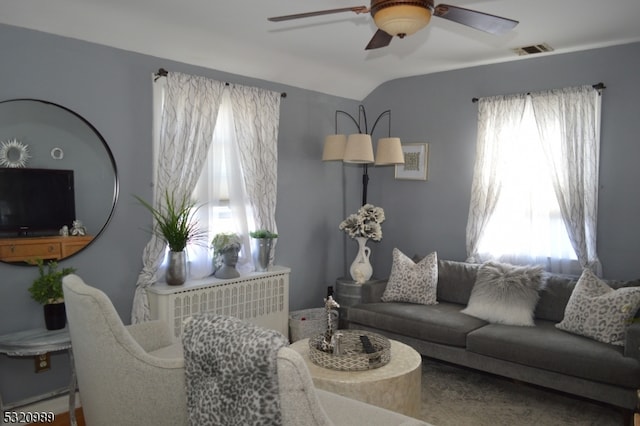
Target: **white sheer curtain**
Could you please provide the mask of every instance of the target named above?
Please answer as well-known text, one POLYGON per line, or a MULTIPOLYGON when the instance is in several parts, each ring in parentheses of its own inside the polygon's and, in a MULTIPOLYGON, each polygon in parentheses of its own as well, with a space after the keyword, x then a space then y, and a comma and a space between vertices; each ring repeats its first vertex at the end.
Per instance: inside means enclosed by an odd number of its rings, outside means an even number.
POLYGON ((600 139, 601 94, 591 86, 581 86, 531 95, 536 122, 540 133, 542 145, 549 165, 552 183, 569 237, 581 266, 589 268, 598 275, 602 274, 601 264, 597 255, 596 248, 598 190, 600 139))
MULTIPOLYGON (((167 190, 179 199, 186 195, 191 195, 203 166, 215 124, 224 83, 200 77, 173 72, 166 77, 162 107, 158 153, 154 152, 153 205, 159 209, 163 202, 163 195, 167 190)), ((143 251, 143 268, 138 277, 132 311, 132 324, 150 320, 149 307, 146 288, 156 281, 157 271, 164 258, 166 248, 163 241, 153 235, 143 251)))
MULTIPOLYGON (((266 229, 277 233, 275 217, 277 194, 277 170, 278 162, 277 143, 279 127, 279 114, 281 97, 280 93, 249 87, 236 85, 231 87, 231 99, 240 158, 246 193, 248 198, 256 229, 266 229)), ((248 234, 243 234, 245 247, 250 247, 248 234)), ((272 249, 270 263, 272 263, 275 251, 272 249)))
POLYGON ((484 234, 498 202, 502 187, 503 177, 502 165, 504 161, 501 153, 504 147, 517 138, 517 127, 521 121, 525 105, 525 95, 503 96, 483 98, 478 101, 478 134, 470 208, 466 233, 467 261, 475 263, 481 261, 479 250, 480 237, 484 234))
POLYGON ((522 264, 541 264, 551 271, 577 273, 583 267, 589 267, 599 274, 600 269, 595 250, 595 236, 597 197, 599 145, 599 97, 597 92, 590 86, 524 95, 486 98, 479 101, 478 146, 467 232, 467 248, 469 260, 478 262, 493 259, 522 264))

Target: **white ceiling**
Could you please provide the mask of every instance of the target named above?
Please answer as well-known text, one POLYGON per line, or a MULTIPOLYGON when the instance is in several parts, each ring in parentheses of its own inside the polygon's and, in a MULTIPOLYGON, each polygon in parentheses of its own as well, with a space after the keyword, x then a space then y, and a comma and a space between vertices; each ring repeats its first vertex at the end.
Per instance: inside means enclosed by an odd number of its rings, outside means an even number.
POLYGON ((227 0, 0 0, 0 22, 70 37, 205 67, 344 97, 361 100, 381 83, 398 78, 491 63, 523 59, 512 52, 512 48, 534 44, 547 43, 555 49, 554 54, 640 41, 640 0, 447 0, 451 4, 521 21, 514 31, 502 36, 489 35, 434 16, 428 27, 405 39, 394 39, 387 48, 369 51, 363 50, 376 29, 369 14, 345 13, 278 23, 268 22, 267 17, 318 10, 369 4, 363 0, 227 0))

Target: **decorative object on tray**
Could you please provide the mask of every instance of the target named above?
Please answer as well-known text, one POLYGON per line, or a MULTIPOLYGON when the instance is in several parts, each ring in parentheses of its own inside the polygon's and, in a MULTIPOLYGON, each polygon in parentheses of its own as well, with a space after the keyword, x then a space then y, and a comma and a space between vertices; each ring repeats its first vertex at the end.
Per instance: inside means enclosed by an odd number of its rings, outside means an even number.
POLYGON ((236 268, 239 253, 241 246, 241 239, 236 233, 220 233, 215 235, 212 244, 214 251, 214 277, 222 279, 230 279, 239 277, 240 275, 236 268))
POLYGON ((381 335, 367 331, 357 330, 341 330, 338 334, 342 335, 339 342, 340 349, 339 354, 330 353, 319 349, 318 346, 324 341, 325 335, 318 335, 309 339, 309 357, 313 363, 322 367, 335 370, 348 371, 360 371, 373 369, 381 367, 387 364, 391 360, 390 345, 389 339, 381 335), (365 345, 369 349, 369 353, 365 348, 365 345))
POLYGON ((137 196, 134 196, 144 207, 152 213, 154 224, 152 232, 169 246, 169 261, 166 273, 166 282, 170 285, 183 285, 187 278, 187 269, 185 249, 188 243, 200 243, 205 235, 194 218, 200 206, 196 207, 195 203, 191 201, 188 194, 176 199, 176 195, 167 191, 164 195, 164 205, 157 208, 137 196))
POLYGON ((0 142, 0 166, 11 168, 20 168, 25 167, 28 159, 31 158, 27 145, 15 139, 12 139, 0 142))
POLYGON ((75 272, 75 269, 70 267, 58 271, 58 263, 54 261, 49 262, 45 265, 43 259, 36 259, 36 263, 38 267, 39 275, 33 282, 28 290, 32 298, 37 302, 43 305, 46 329, 51 330, 55 330, 64 328, 66 324, 66 317, 64 301, 64 296, 62 288, 62 279, 64 276, 75 272))
POLYGON ((350 275, 355 282, 362 284, 369 280, 373 274, 373 270, 369 260, 371 249, 365 246, 368 239, 379 241, 382 239, 382 231, 381 224, 385 219, 384 210, 371 204, 365 204, 355 213, 350 215, 340 223, 339 229, 344 231, 358 242, 358 252, 350 268, 350 275))
POLYGON ((329 295, 328 297, 324 299, 325 303, 326 321, 326 325, 327 327, 322 340, 318 348, 319 349, 325 352, 334 352, 334 344, 335 342, 334 337, 333 318, 332 313, 334 308, 336 309, 341 306, 329 295))
POLYGON ((278 234, 265 229, 260 229, 255 231, 250 232, 250 236, 252 239, 252 247, 251 249, 254 266, 256 271, 262 272, 267 271, 273 246, 273 242, 278 236, 278 234))

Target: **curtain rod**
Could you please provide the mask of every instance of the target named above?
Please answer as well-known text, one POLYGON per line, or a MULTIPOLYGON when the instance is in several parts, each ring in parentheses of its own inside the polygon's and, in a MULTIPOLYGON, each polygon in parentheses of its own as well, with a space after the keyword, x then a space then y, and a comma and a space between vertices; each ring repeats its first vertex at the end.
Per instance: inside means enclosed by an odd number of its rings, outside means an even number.
MULTIPOLYGON (((598 82, 600 83, 594 84, 592 86, 593 88, 600 91, 606 89, 606 87, 603 82, 598 82)), ((477 103, 479 100, 479 98, 475 98, 476 97, 472 98, 472 100, 473 103, 477 103)), ((528 91, 527 95, 531 94, 528 91)))
MULTIPOLYGON (((162 68, 160 68, 155 74, 154 82, 155 81, 162 77, 166 77, 168 75, 168 71, 166 69, 162 68)), ((282 98, 286 98, 287 97, 287 93, 286 92, 282 92, 281 95, 282 98)), ((226 82, 225 83, 226 86, 230 86, 230 83, 226 82)))

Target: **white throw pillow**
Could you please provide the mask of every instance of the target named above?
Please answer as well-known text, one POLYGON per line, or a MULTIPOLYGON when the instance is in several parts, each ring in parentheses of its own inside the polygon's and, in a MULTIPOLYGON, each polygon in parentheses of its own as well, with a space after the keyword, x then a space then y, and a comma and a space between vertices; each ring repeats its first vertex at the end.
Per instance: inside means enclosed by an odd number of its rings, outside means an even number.
POLYGON ((615 290, 600 279, 589 269, 585 269, 577 283, 566 306, 563 320, 555 326, 559 329, 591 338, 598 341, 618 345, 624 345, 625 332, 628 325, 640 307, 640 287, 628 287, 615 290))
POLYGON ((534 311, 539 298, 539 292, 543 271, 541 267, 516 266, 494 262, 487 262, 480 267, 478 271, 476 281, 472 290, 468 304, 461 312, 484 320, 493 323, 523 326, 534 326, 534 311))
POLYGON ((437 263, 437 256, 436 252, 429 254, 420 261, 416 263, 396 248, 393 249, 393 262, 391 271, 386 288, 381 298, 382 302, 405 302, 429 305, 437 304, 436 295, 438 274, 437 263))

